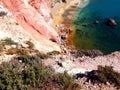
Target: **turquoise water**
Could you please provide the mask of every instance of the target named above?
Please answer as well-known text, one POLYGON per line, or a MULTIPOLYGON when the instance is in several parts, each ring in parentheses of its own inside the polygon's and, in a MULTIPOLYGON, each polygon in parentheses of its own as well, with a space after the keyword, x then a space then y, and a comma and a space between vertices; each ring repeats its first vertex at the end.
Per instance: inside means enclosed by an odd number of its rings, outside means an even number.
POLYGON ((74 27, 75 25, 76 32, 74 36, 74 43, 77 49, 86 49, 84 50, 93 49, 97 49, 101 51, 105 54, 111 53, 111 52, 115 51, 119 51, 120 49, 120 0, 90 0, 89 4, 85 5, 87 6, 82 9, 82 11, 80 8, 80 10, 75 17, 74 22, 73 20, 74 27), (117 25, 115 26, 108 26, 107 27, 106 22, 108 18, 113 18, 117 23, 117 25), (95 25, 94 23, 97 19, 99 22, 99 24, 95 25), (86 25, 87 23, 87 26, 84 26, 84 24, 86 25))

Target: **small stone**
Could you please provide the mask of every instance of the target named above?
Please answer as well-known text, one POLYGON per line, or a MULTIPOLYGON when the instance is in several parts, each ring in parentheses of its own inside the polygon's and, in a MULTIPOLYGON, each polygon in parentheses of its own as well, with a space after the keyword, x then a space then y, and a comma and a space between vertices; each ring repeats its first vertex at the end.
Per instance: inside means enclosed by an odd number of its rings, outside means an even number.
POLYGON ((61 39, 66 39, 68 36, 66 32, 61 35, 61 39))
POLYGON ((114 19, 110 18, 107 20, 107 25, 112 26, 113 26, 117 25, 116 21, 114 19))
POLYGON ((96 20, 94 23, 95 24, 99 24, 99 21, 96 20))
POLYGON ((28 48, 30 46, 27 44, 22 44, 22 47, 28 48))
POLYGON ((63 67, 62 63, 61 63, 58 61, 56 61, 59 66, 62 67, 63 67))
POLYGON ((7 50, 11 48, 11 46, 7 45, 5 45, 5 49, 7 49, 7 50))
POLYGON ((22 63, 22 60, 19 60, 20 63, 22 63))
POLYGON ((16 48, 18 46, 14 45, 11 45, 12 48, 16 48))
POLYGON ((19 25, 17 22, 14 24, 19 25))
POLYGON ((93 87, 96 88, 95 84, 93 87))
POLYGON ((60 60, 63 60, 63 57, 59 57, 60 60))
POLYGON ((105 83, 109 86, 110 86, 110 83, 108 82, 105 83))

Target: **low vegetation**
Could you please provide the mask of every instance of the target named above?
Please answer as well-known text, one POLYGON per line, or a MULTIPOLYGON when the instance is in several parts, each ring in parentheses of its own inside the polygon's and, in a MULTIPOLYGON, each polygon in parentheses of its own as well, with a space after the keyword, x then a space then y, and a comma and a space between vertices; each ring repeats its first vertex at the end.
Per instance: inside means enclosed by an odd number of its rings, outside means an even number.
MULTIPOLYGON (((29 50, 32 49, 33 49, 34 45, 29 41, 25 43, 29 45, 29 47, 28 48, 20 47, 22 48, 15 47, 17 48, 12 48, 12 47, 6 50, 6 54, 17 54, 17 56, 9 63, 2 63, 0 66, 0 90, 54 90, 80 90, 80 85, 76 83, 75 78, 67 74, 67 72, 61 73, 54 73, 54 71, 51 67, 47 67, 42 63, 42 59, 45 59, 51 57, 52 55, 56 55, 60 54, 60 53, 56 51, 50 52, 46 54, 43 54, 36 50, 34 56, 29 54, 29 50)), ((104 67, 102 66, 98 66, 98 70, 93 70, 95 71, 90 72, 86 75, 88 79, 92 81, 92 83, 103 83, 105 84, 109 82, 109 83, 113 84, 119 88, 120 88, 120 73, 117 72, 113 70, 114 69, 110 66, 106 66, 104 67)), ((5 45, 18 45, 15 42, 8 38, 7 39, 0 41, 0 51, 2 51, 5 45)), ((93 53, 90 52, 91 55, 93 55, 93 53)), ((96 51, 94 51, 95 53, 96 56, 96 51)), ((87 55, 89 53, 88 51, 87 55)), ((80 53, 81 55, 81 52, 80 53)))
POLYGON ((0 52, 3 50, 4 46, 1 41, 0 43, 0 52))
POLYGON ((6 44, 7 45, 17 45, 17 43, 15 43, 11 38, 7 38, 5 39, 0 41, 0 52, 2 52, 6 44))
POLYGON ((24 48, 11 48, 7 50, 6 53, 6 54, 10 55, 14 54, 23 55, 28 55, 28 51, 24 48))
POLYGON ((49 52, 46 54, 50 56, 53 55, 57 55, 61 53, 58 51, 51 51, 53 52, 49 52))
POLYGON ((7 45, 13 45, 18 43, 14 42, 11 38, 7 38, 3 40, 1 40, 2 44, 7 45))
POLYGON ((13 41, 9 38, 0 41, 0 52, 5 51, 5 54, 10 54, 8 55, 16 54, 16 57, 12 58, 14 59, 10 61, 12 62, 6 63, 2 63, 0 66, 0 90, 36 90, 51 90, 55 89, 60 90, 78 90, 76 89, 80 87, 79 86, 76 82, 75 84, 75 79, 67 74, 65 71, 65 73, 61 73, 55 74, 53 69, 52 69, 49 67, 44 66, 41 59, 45 59, 50 57, 53 55, 59 54, 59 52, 55 51, 45 54, 43 54, 38 51, 36 51, 32 48, 34 48, 33 42, 32 44, 30 41, 25 42, 30 46, 27 48, 22 47, 18 46, 17 46, 18 44, 13 41), (34 56, 30 54, 29 50, 32 49, 34 50, 31 51, 35 51, 34 54, 34 56), (11 47, 11 45, 16 45, 16 46, 15 47, 11 47), (5 49, 5 45, 9 46, 5 49))
POLYGON ((54 82, 58 84, 57 85, 62 89, 65 90, 74 90, 78 89, 78 90, 81 88, 80 87, 76 82, 75 84, 75 79, 73 77, 69 76, 67 72, 63 72, 65 73, 59 73, 54 76, 54 82), (78 88, 78 87, 79 87, 79 88, 78 88))
POLYGON ((98 82, 99 83, 105 83, 106 84, 108 82, 112 84, 113 84, 119 88, 120 88, 120 73, 117 72, 113 70, 113 67, 109 66, 104 66, 106 67, 100 66, 98 66, 98 70, 90 72, 88 75, 89 79, 94 83, 98 82))
POLYGON ((44 65, 41 61, 41 55, 39 58, 39 55, 32 56, 26 55, 21 55, 17 58, 15 58, 15 59, 8 63, 3 63, 0 68, 0 90, 34 90, 51 90, 55 89, 60 90, 76 90, 80 87, 79 86, 76 82, 75 84, 75 79, 67 74, 66 72, 62 74, 62 73, 55 74, 53 70, 49 67, 44 66, 44 65))
POLYGON ((34 44, 30 41, 27 41, 26 44, 28 44, 28 48, 33 49, 34 48, 34 44))

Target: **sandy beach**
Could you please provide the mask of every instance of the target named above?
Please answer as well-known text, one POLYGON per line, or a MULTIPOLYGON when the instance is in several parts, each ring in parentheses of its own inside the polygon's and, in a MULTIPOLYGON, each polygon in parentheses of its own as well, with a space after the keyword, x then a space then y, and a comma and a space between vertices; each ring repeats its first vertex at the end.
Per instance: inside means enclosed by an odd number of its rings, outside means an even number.
POLYGON ((65 3, 60 0, 57 1, 53 0, 52 7, 52 12, 53 20, 54 24, 53 22, 53 27, 56 28, 56 29, 60 36, 62 35, 60 34, 65 34, 66 32, 67 36, 66 34, 67 38, 65 42, 64 41, 61 42, 64 42, 64 46, 66 47, 67 45, 70 49, 72 44, 73 46, 73 37, 75 32, 74 27, 72 24, 72 22, 78 10, 84 6, 88 1, 89 0, 66 0, 66 3, 65 3), (71 33, 67 33, 68 32, 70 31, 68 30, 72 31, 71 33))
POLYGON ((66 0, 66 3, 61 2, 63 1, 58 2, 54 2, 53 5, 52 9, 53 21, 57 24, 64 23, 68 24, 66 23, 70 23, 70 22, 74 17, 74 16, 78 10, 79 9, 83 7, 88 0, 66 0))

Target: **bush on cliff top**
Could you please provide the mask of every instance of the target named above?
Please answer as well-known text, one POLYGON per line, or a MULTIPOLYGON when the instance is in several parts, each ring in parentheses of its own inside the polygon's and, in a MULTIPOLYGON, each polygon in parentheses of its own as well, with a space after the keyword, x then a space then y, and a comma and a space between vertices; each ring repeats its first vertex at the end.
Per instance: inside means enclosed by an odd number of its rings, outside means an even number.
POLYGON ((117 72, 113 70, 113 67, 109 66, 104 66, 106 67, 100 66, 98 66, 98 70, 90 72, 88 75, 89 79, 91 79, 91 81, 95 83, 96 82, 105 83, 106 84, 108 82, 112 84, 113 84, 119 88, 120 88, 120 73, 117 72))
POLYGON ((3 40, 2 39, 2 43, 5 45, 9 45, 18 44, 11 39, 12 38, 7 38, 3 40))
POLYGON ((29 45, 27 46, 31 49, 35 48, 34 47, 34 44, 30 41, 28 41, 25 43, 29 45))
POLYGON ((16 45, 18 43, 15 43, 11 38, 7 38, 3 40, 0 40, 0 52, 2 52, 4 48, 5 45, 16 45))
POLYGON ((72 90, 76 89, 74 90, 78 89, 78 86, 80 90, 80 86, 76 83, 75 84, 75 79, 73 77, 69 76, 67 72, 63 72, 65 73, 59 73, 54 76, 54 82, 57 83, 57 84, 61 89, 66 90, 72 90))
POLYGON ((41 62, 41 58, 36 55, 35 56, 23 55, 22 55, 8 63, 3 63, 0 67, 0 90, 33 90, 31 89, 38 90, 51 90, 55 89, 60 90, 75 90, 80 87, 78 86, 80 85, 76 84, 74 78, 73 78, 66 73, 60 74, 54 74, 53 70, 49 67, 43 66, 45 65, 41 62))

